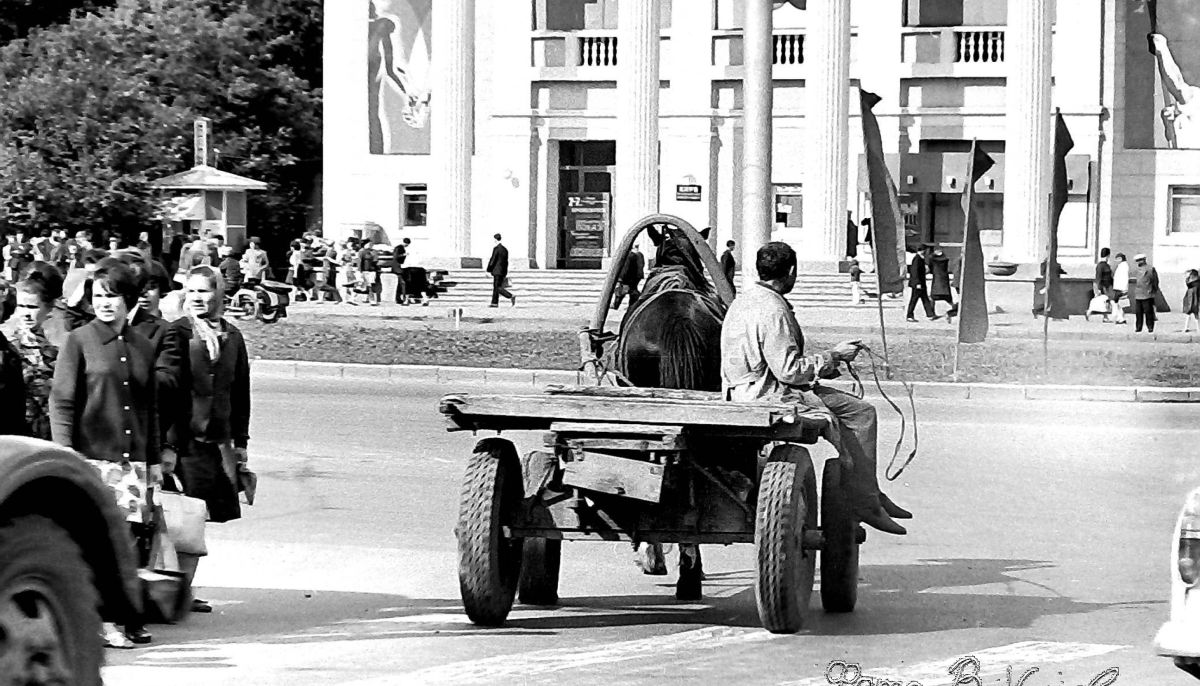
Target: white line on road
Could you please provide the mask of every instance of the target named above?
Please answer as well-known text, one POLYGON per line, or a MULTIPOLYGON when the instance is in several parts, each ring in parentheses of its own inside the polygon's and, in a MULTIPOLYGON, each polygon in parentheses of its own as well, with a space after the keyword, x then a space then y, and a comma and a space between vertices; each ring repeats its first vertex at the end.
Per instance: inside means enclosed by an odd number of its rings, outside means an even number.
MULTIPOLYGON (((1008 667, 1013 666, 1014 679, 1018 678, 1028 670, 1046 664, 1066 662, 1100 656, 1129 646, 1063 642, 1028 641, 975 651, 938 660, 909 665, 874 668, 868 665, 859 665, 862 676, 895 681, 905 684, 918 682, 923 686, 949 686, 955 683, 955 679, 949 671, 956 661, 969 655, 977 659, 979 667, 977 672, 969 669, 965 674, 976 674, 980 677, 993 677, 1005 674, 1008 667)), ((779 686, 830 686, 830 678, 824 675, 793 681, 784 682, 779 686)), ((840 680, 842 672, 835 672, 832 677, 840 680)), ((1079 675, 1084 680, 1096 675, 1079 675)))
POLYGON ((389 686, 395 684, 482 684, 505 683, 587 666, 647 658, 657 658, 675 652, 703 652, 731 645, 772 640, 777 637, 763 630, 731 627, 707 627, 664 636, 610 643, 591 648, 577 647, 545 650, 505 655, 432 667, 405 674, 351 682, 345 686, 389 686))

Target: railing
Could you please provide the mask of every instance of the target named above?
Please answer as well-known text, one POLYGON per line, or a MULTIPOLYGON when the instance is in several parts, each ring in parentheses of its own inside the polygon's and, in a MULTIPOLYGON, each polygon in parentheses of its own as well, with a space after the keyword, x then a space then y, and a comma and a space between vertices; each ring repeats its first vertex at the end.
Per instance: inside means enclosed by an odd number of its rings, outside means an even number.
POLYGON ((999 63, 1004 62, 1005 34, 1004 30, 954 30, 954 37, 956 49, 954 61, 960 63, 999 63))
POLYGON ((773 60, 773 65, 799 65, 804 63, 804 55, 805 35, 801 33, 789 33, 785 34, 776 34, 772 36, 773 60))
POLYGON ((617 65, 617 48, 618 40, 616 35, 581 35, 577 37, 578 43, 578 55, 577 66, 598 67, 611 67, 617 65))

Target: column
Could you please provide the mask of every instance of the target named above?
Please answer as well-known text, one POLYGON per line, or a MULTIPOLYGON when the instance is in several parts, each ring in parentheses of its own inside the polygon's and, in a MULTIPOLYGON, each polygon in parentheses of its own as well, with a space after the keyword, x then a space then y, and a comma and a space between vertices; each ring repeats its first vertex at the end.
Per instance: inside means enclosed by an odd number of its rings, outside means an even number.
POLYGON ((634 223, 646 215, 658 211, 659 72, 660 9, 658 0, 621 0, 618 7, 617 128, 614 237, 622 237, 634 223))
POLYGON ((452 236, 452 261, 469 256, 471 249, 471 224, 470 217, 472 186, 471 170, 474 132, 474 0, 454 0, 433 3, 433 40, 432 55, 435 83, 438 87, 431 104, 431 160, 433 167, 433 177, 430 184, 430 225, 452 236))
POLYGON ((745 0, 745 13, 743 46, 744 64, 743 97, 743 126, 744 144, 742 174, 742 219, 743 223, 740 264, 745 283, 754 278, 757 249, 770 240, 774 214, 774 202, 771 173, 772 165, 772 110, 773 106, 772 43, 772 0, 745 0))
POLYGON ((1051 119, 1052 0, 1008 0, 1008 23, 1005 35, 1005 59, 1008 67, 1006 97, 1006 126, 1004 216, 1002 256, 1007 260, 1020 263, 1039 263, 1045 254, 1049 219, 1048 200, 1051 189, 1052 151, 1051 119))
POLYGON ((807 140, 808 144, 803 191, 803 232, 806 237, 799 257, 802 262, 816 262, 828 265, 844 257, 848 199, 849 72, 851 15, 850 0, 824 0, 808 4, 810 18, 805 48, 805 64, 809 74, 805 86, 807 140))

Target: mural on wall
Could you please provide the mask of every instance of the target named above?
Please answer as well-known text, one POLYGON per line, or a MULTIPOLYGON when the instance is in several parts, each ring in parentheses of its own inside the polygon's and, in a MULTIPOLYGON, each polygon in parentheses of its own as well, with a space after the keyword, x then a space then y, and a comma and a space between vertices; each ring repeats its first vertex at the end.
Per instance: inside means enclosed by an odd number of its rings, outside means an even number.
POLYGON ((1200 149, 1200 3, 1190 0, 1126 0, 1126 72, 1125 76, 1127 112, 1126 127, 1127 148, 1167 148, 1200 149))
POLYGON ((368 51, 368 89, 369 149, 372 154, 428 154, 430 149, 429 112, 431 96, 430 83, 432 0, 369 0, 368 51))

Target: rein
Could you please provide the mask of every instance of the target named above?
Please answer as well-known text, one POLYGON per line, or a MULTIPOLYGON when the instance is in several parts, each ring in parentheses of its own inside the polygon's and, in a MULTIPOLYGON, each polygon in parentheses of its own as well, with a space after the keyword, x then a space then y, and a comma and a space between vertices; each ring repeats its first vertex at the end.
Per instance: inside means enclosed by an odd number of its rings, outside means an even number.
MULTIPOLYGON (((871 363, 871 374, 877 389, 884 399, 900 417, 901 431, 891 458, 885 471, 885 478, 889 481, 896 481, 916 457, 919 447, 919 436, 913 386, 905 380, 899 380, 908 398, 912 415, 913 447, 900 466, 896 469, 907 431, 907 420, 903 411, 887 394, 884 390, 878 374, 878 362, 886 365, 887 361, 864 344, 859 350, 866 353, 871 363)), ((852 363, 847 362, 846 367, 854 382, 852 393, 859 399, 863 399, 866 389, 852 363)))

